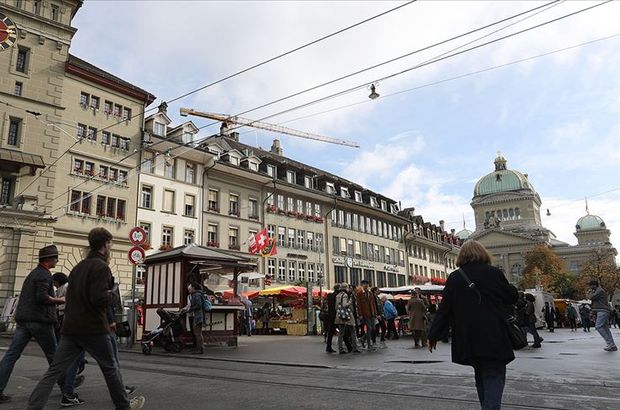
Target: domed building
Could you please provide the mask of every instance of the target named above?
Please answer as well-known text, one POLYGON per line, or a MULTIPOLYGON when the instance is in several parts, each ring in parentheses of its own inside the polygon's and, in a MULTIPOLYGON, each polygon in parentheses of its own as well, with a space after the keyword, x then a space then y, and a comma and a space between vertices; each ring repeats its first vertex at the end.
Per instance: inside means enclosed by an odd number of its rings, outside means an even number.
POLYGON ((511 282, 517 282, 521 279, 525 254, 536 245, 547 244, 564 260, 568 271, 577 274, 584 262, 592 257, 593 252, 603 247, 613 259, 617 253, 609 241, 610 233, 601 217, 593 215, 585 215, 577 221, 575 235, 579 243, 574 246, 556 239, 555 235, 542 225, 540 211, 541 199, 529 179, 527 174, 507 168, 507 160, 499 154, 494 160, 495 170, 484 176, 476 183, 471 204, 475 215, 476 231, 468 235, 466 228, 456 234, 460 239, 471 238, 480 241, 494 256, 495 264, 503 270, 511 282))

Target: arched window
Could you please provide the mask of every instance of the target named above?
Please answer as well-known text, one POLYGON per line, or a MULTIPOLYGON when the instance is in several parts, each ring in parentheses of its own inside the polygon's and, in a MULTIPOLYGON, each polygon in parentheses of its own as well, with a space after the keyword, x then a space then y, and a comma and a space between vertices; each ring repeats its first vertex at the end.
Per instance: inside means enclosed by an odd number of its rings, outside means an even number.
POLYGON ((514 210, 515 209, 511 208, 507 211, 509 212, 509 216, 510 220, 514 220, 515 218, 514 214, 514 210))
POLYGON ((516 219, 521 219, 520 209, 519 208, 515 208, 515 215, 516 219))
POLYGON ((503 215, 503 220, 508 220, 508 211, 507 209, 503 209, 502 213, 503 215))

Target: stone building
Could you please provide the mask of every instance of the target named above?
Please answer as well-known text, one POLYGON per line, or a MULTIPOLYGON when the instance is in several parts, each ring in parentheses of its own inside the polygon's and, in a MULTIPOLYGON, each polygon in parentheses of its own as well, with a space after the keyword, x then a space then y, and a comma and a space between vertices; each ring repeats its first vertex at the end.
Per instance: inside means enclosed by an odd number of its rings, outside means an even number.
POLYGON ((569 272, 577 274, 585 262, 598 252, 604 252, 611 260, 618 253, 609 240, 610 233, 601 218, 593 215, 586 215, 577 221, 575 234, 579 244, 572 246, 557 239, 553 233, 542 225, 540 212, 541 198, 534 188, 527 174, 514 170, 508 169, 506 159, 499 154, 494 162, 496 170, 484 176, 476 183, 471 204, 475 214, 476 230, 468 236, 466 231, 459 232, 459 236, 478 240, 487 247, 494 257, 496 265, 504 271, 510 281, 517 283, 521 279, 525 256, 535 245, 544 244, 551 247, 565 262, 565 269, 569 272))
POLYGON ((137 192, 137 180, 132 172, 137 164, 136 156, 127 155, 139 148, 143 123, 142 111, 155 99, 151 94, 70 54, 69 47, 76 30, 70 23, 82 4, 80 0, 46 1, 0 1, 0 13, 14 22, 16 29, 16 42, 0 51, 0 134, 0 175, 2 179, 2 194, 0 200, 0 246, 9 250, 0 256, 0 298, 11 296, 20 290, 23 279, 36 264, 36 255, 39 248, 50 243, 57 244, 62 254, 56 270, 67 272, 82 258, 87 232, 94 226, 105 226, 117 237, 111 265, 126 289, 130 286, 131 269, 126 256, 129 245, 127 235, 136 218, 134 203, 137 192))

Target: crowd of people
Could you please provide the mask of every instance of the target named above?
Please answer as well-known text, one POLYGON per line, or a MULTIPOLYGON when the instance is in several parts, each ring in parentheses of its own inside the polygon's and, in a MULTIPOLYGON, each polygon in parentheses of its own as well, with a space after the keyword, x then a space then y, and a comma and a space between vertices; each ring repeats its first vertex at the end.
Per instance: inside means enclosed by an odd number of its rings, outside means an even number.
POLYGON ((30 395, 27 408, 31 410, 43 409, 56 383, 62 394, 60 403, 64 408, 85 403, 74 390, 85 380, 80 373, 85 363, 84 354, 88 353, 98 364, 103 374, 112 400, 116 409, 141 409, 145 402, 144 396, 129 397, 136 387, 124 385, 121 374, 116 340, 116 323, 113 309, 118 291, 109 266, 110 252, 113 238, 111 233, 103 228, 95 228, 88 234, 89 250, 88 256, 74 267, 69 276, 57 273, 52 275, 51 271, 58 263, 60 255, 55 245, 49 245, 39 250, 37 267, 29 273, 23 284, 15 314, 16 328, 11 344, 0 362, 0 404, 12 401, 4 392, 15 365, 31 339, 35 340, 45 354, 49 367, 30 395))

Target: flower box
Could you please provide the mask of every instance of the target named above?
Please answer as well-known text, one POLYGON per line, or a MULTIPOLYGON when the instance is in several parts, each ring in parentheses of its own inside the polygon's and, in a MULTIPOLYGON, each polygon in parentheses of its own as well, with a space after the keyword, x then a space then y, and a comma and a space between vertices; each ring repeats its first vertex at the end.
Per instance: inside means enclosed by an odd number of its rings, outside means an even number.
POLYGON ((159 249, 161 251, 167 251, 173 248, 172 247, 171 245, 161 245, 159 249))
POLYGON ((219 249, 219 242, 215 241, 209 241, 208 243, 207 241, 207 246, 210 247, 218 247, 219 249))
POLYGON ((236 244, 229 244, 229 247, 227 247, 231 250, 240 250, 240 245, 236 244))
POLYGON ((269 213, 274 213, 279 210, 277 208, 275 205, 269 205, 268 207, 267 205, 266 211, 269 213))

